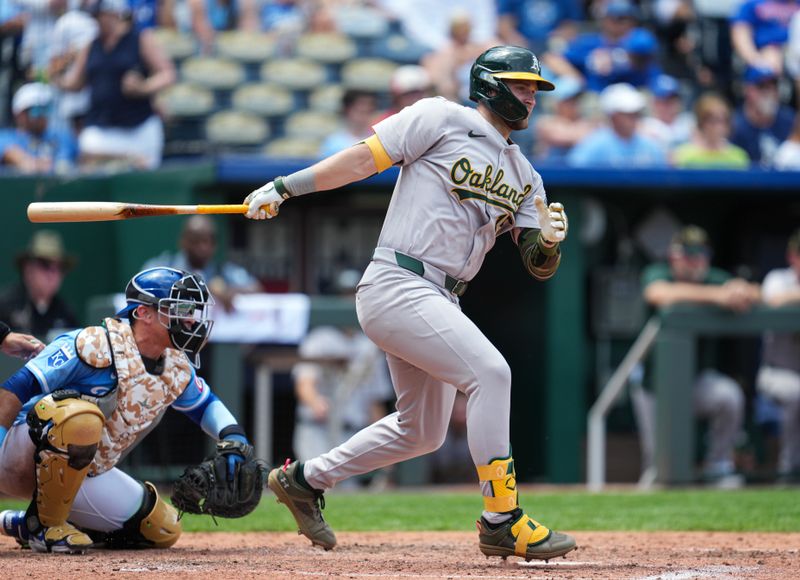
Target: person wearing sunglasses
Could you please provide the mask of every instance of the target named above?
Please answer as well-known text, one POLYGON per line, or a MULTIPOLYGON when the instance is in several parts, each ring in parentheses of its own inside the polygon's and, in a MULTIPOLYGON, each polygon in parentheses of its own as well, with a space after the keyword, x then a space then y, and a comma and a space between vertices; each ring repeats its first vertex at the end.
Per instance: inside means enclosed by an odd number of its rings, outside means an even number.
POLYGON ((56 172, 60 173, 67 172, 73 168, 77 157, 77 145, 74 139, 67 131, 54 128, 49 125, 49 117, 53 98, 51 88, 43 83, 36 82, 23 85, 15 93, 12 102, 12 111, 14 118, 14 128, 0 129, 0 167, 28 174, 56 172))

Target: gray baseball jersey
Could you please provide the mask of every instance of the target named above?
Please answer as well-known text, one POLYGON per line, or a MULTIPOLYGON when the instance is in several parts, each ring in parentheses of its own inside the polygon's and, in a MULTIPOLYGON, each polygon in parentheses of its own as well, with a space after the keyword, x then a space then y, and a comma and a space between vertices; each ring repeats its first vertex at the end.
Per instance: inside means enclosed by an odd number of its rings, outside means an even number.
POLYGON ((496 237, 514 227, 538 228, 538 218, 533 201, 534 195, 545 196, 542 179, 516 145, 508 143, 496 129, 474 109, 458 105, 439 96, 422 100, 375 125, 375 132, 391 161, 402 165, 378 244, 423 260, 456 278, 470 280, 477 274, 488 251, 493 247, 496 237))
MULTIPOLYGON (((356 304, 360 324, 368 337, 386 353, 397 399, 396 412, 355 434, 350 440, 305 463, 304 475, 313 488, 328 489, 339 481, 435 450, 444 442, 457 390, 467 395, 467 424, 469 451, 477 467, 510 454, 510 430, 511 370, 502 355, 460 309, 457 296, 429 274, 430 267, 466 281, 474 277, 498 235, 515 227, 539 227, 533 199, 536 194, 544 197, 543 182, 516 145, 510 143, 477 111, 436 97, 420 101, 375 126, 376 138, 367 139, 378 169, 400 163, 401 169, 374 257, 359 285, 356 304), (424 263, 424 268, 409 268, 396 262, 397 251, 424 263)), ((492 487, 484 481, 483 494, 492 496, 492 487)))

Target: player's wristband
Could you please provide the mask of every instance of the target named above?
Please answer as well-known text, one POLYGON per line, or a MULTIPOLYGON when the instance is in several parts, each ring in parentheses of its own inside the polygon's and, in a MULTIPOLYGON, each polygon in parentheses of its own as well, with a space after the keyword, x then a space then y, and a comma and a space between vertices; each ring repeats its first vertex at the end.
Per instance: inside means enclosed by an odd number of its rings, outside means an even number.
POLYGON ((559 242, 549 242, 545 240, 540 232, 537 239, 537 243, 542 253, 548 256, 553 256, 558 252, 559 242))
POLYGON ((316 191, 314 173, 311 168, 306 168, 288 176, 276 179, 275 182, 276 191, 285 198, 303 195, 316 191), (280 181, 280 186, 283 191, 279 190, 276 182, 280 181))
POLYGON ((5 323, 1 321, 0 322, 0 344, 3 344, 2 343, 11 331, 10 327, 5 323))

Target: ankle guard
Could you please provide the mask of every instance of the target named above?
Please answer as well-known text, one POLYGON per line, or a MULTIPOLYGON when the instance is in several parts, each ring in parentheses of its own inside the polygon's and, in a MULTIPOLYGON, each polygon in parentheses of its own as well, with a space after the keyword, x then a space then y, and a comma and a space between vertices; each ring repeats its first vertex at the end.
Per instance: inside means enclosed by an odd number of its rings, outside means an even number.
POLYGON ((105 534, 93 532, 92 536, 97 540, 105 542, 107 548, 114 549, 157 548, 157 549, 168 548, 175 544, 181 535, 182 529, 176 509, 161 500, 154 485, 149 482, 143 482, 144 494, 142 505, 138 511, 124 523, 122 528, 105 534))
POLYGON ((510 512, 518 507, 518 496, 513 458, 509 456, 492 460, 490 464, 476 467, 481 482, 489 482, 492 496, 484 495, 484 507, 486 511, 499 513, 510 512))

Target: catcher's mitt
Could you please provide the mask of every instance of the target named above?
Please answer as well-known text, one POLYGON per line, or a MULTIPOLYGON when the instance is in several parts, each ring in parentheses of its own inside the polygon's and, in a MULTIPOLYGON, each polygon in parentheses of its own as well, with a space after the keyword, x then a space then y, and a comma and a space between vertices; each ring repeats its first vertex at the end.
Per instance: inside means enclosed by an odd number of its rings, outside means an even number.
POLYGON ((253 458, 254 451, 252 446, 239 441, 224 440, 218 442, 216 455, 207 458, 198 465, 187 467, 179 479, 175 482, 171 498, 173 505, 182 513, 205 514, 228 518, 236 518, 245 516, 255 509, 260 500, 268 472, 267 465, 263 460, 253 458), (244 458, 242 462, 237 462, 232 480, 228 481, 228 456, 234 453, 244 458))

